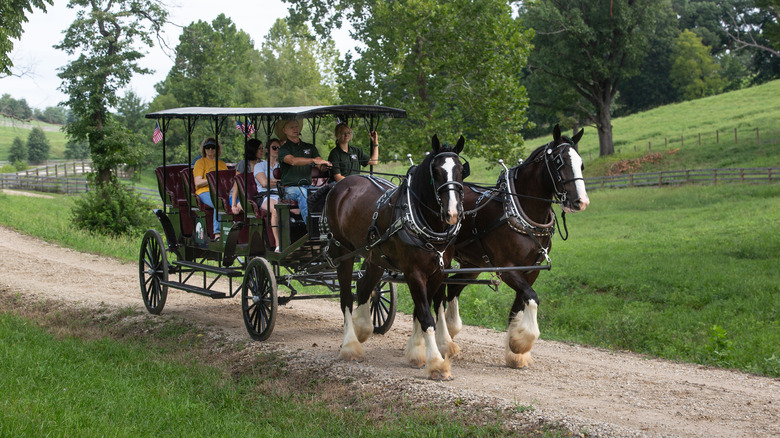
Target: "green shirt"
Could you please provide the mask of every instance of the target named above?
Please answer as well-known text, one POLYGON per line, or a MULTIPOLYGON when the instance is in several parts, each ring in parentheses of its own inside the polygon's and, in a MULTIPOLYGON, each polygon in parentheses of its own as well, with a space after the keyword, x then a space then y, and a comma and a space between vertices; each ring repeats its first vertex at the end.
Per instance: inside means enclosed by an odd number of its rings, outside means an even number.
POLYGON ((327 161, 332 163, 331 175, 340 174, 345 177, 354 174, 360 174, 360 166, 366 166, 368 163, 370 158, 361 148, 348 145, 348 149, 346 153, 337 145, 330 153, 327 161))
POLYGON ((302 141, 297 144, 287 140, 279 149, 278 159, 280 163, 281 175, 281 183, 286 186, 311 185, 311 165, 296 166, 292 166, 284 162, 286 156, 290 155, 297 158, 316 158, 321 156, 314 145, 302 141))

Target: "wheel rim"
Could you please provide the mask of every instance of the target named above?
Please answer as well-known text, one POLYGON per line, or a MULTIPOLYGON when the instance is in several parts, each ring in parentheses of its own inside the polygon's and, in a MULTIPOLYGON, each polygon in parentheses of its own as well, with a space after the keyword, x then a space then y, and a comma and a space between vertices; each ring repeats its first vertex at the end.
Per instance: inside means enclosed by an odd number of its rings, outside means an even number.
POLYGON ((376 286, 371 296, 371 306, 370 310, 375 334, 383 334, 387 332, 393 324, 396 310, 397 296, 397 286, 393 283, 383 282, 376 286))
POLYGON ((139 259, 139 272, 141 292, 144 303, 148 311, 154 314, 159 314, 164 306, 167 296, 167 286, 162 285, 160 281, 167 281, 168 277, 168 272, 167 259, 163 245, 161 236, 154 230, 150 230, 145 233, 142 243, 139 259))
POLYGON ((268 338, 273 330, 275 324, 278 300, 276 282, 270 265, 265 259, 256 258, 249 263, 245 276, 242 292, 242 310, 246 327, 249 334, 255 340, 264 340, 268 338))

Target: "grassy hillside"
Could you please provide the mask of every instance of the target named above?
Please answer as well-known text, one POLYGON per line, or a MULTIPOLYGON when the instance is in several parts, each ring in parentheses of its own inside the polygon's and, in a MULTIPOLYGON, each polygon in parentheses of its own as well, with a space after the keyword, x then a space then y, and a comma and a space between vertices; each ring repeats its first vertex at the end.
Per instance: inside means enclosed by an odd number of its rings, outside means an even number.
POLYGON ((64 132, 61 131, 61 125, 54 125, 38 121, 22 122, 2 116, 0 116, 0 161, 7 161, 10 148, 15 137, 20 137, 25 143, 33 127, 39 127, 45 132, 46 136, 49 140, 51 146, 49 158, 53 159, 60 159, 64 158, 65 147, 67 140, 64 132))
MULTIPOLYGON (((780 150, 777 146, 780 134, 780 79, 759 86, 695 100, 665 106, 626 117, 613 119, 613 136, 616 155, 606 158, 598 158, 598 136, 594 127, 585 127, 585 134, 580 143, 580 152, 585 162, 585 177, 604 175, 611 164, 618 160, 633 159, 654 152, 664 152, 665 157, 660 164, 643 166, 642 171, 651 171, 686 168, 745 167, 780 166, 780 150), (666 150, 680 148, 678 152, 667 156, 666 150), (760 144, 756 140, 756 128, 759 128, 760 144), (736 144, 733 136, 735 127, 738 131, 736 144)), ((527 152, 551 140, 551 136, 527 140, 527 152)))

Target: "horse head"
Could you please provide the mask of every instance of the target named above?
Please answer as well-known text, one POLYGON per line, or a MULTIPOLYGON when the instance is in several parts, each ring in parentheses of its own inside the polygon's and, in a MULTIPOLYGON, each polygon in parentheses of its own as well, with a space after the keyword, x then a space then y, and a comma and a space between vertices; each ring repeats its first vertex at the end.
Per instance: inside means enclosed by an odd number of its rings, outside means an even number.
POLYGON ((584 169, 583 161, 575 147, 585 131, 581 130, 571 138, 562 134, 558 125, 556 123, 553 134, 553 142, 546 146, 544 151, 546 164, 551 177, 555 193, 561 202, 562 208, 565 212, 573 212, 585 210, 589 203, 582 173, 584 169))
POLYGON ((461 136, 454 148, 446 144, 441 145, 437 136, 432 136, 432 153, 428 155, 420 166, 421 170, 428 173, 417 181, 424 184, 430 181, 432 192, 438 204, 440 219, 448 225, 455 225, 463 218, 463 185, 464 167, 459 156, 465 144, 465 138, 461 136))

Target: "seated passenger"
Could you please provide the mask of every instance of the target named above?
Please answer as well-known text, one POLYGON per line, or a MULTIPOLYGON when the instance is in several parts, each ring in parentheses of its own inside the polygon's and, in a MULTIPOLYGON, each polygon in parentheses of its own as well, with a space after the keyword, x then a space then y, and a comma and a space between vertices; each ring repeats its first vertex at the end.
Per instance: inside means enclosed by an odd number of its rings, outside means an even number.
POLYGON ((283 120, 277 123, 275 127, 276 134, 284 141, 279 151, 278 157, 280 162, 281 176, 281 181, 285 188, 285 197, 298 203, 304 222, 308 221, 308 207, 307 203, 308 189, 311 184, 311 165, 319 165, 322 170, 331 167, 331 163, 321 158, 316 146, 302 141, 300 137, 301 125, 298 120, 292 120, 283 120))
MULTIPOLYGON (((235 168, 236 174, 239 178, 243 178, 245 170, 248 169, 249 175, 250 178, 254 178, 253 174, 256 163, 261 160, 264 155, 264 150, 262 141, 253 138, 245 142, 244 158, 236 164, 235 168)), ((244 210, 240 203, 238 195, 238 185, 234 183, 230 200, 233 214, 238 215, 244 210)))
POLYGON ((278 226, 278 214, 274 206, 279 200, 278 191, 276 187, 277 180, 273 178, 273 173, 274 169, 279 168, 278 156, 280 145, 280 141, 273 137, 269 142, 270 161, 264 160, 257 163, 254 168, 254 176, 256 181, 258 194, 256 201, 261 210, 270 213, 270 223, 272 227, 272 231, 276 244, 275 252, 280 252, 280 242, 278 226), (270 181, 268 176, 270 174, 270 181))
POLYGON ((337 182, 349 175, 360 173, 360 166, 364 167, 367 165, 376 165, 378 162, 378 135, 376 131, 369 132, 369 136, 371 143, 371 153, 370 157, 364 152, 362 148, 349 145, 349 141, 352 139, 353 131, 346 123, 340 123, 335 127, 336 146, 331 151, 328 157, 328 161, 332 163, 331 178, 337 182))
MULTIPOLYGON (((217 158, 221 154, 222 148, 220 144, 219 146, 214 138, 209 137, 204 140, 200 147, 200 152, 203 157, 194 163, 193 174, 196 193, 204 204, 214 208, 211 199, 206 174, 217 169, 227 171, 227 167, 225 163, 217 158)), ((217 209, 214 209, 213 234, 213 240, 217 241, 220 237, 220 228, 217 213, 217 209)))

